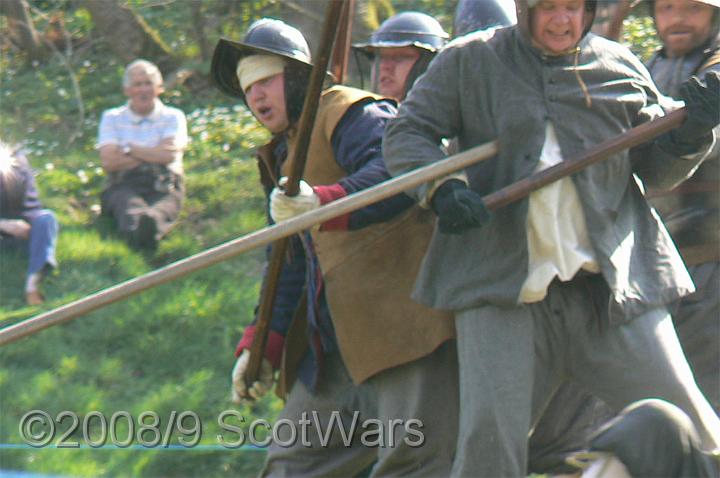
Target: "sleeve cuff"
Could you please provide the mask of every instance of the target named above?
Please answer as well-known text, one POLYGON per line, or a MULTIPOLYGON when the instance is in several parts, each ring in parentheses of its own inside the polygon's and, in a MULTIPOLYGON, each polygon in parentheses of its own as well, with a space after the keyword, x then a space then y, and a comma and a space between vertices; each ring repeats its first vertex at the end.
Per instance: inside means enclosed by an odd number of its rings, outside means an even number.
POLYGON ((120 142, 114 139, 105 139, 107 140, 100 141, 95 144, 94 147, 95 150, 98 150, 103 147, 109 145, 120 145, 120 142))
POLYGON ((464 171, 453 173, 437 179, 428 184, 426 192, 419 204, 422 208, 426 209, 430 209, 430 205, 434 194, 439 187, 446 182, 452 179, 457 179, 463 182, 467 185, 468 183, 468 179, 466 174, 464 171))
MULTIPOLYGON (((340 184, 336 183, 335 184, 329 185, 314 186, 313 189, 315 193, 319 197, 321 205, 340 199, 347 196, 347 192, 340 184)), ((329 231, 348 230, 349 226, 350 212, 332 219, 322 224, 319 231, 329 231)))
MULTIPOLYGON (((265 357, 272 365, 274 369, 280 368, 282 355, 284 346, 284 337, 280 334, 271 330, 268 336, 267 343, 265 349, 265 357)), ((243 336, 237 346, 235 352, 235 357, 239 357, 243 350, 249 349, 254 341, 256 327, 253 325, 245 328, 243 336)))
POLYGON ((673 130, 662 135, 657 139, 657 143, 661 150, 665 152, 685 160, 694 160, 700 158, 705 158, 714 148, 716 139, 714 131, 710 131, 707 135, 699 139, 695 142, 686 143, 678 142, 673 134, 673 130))

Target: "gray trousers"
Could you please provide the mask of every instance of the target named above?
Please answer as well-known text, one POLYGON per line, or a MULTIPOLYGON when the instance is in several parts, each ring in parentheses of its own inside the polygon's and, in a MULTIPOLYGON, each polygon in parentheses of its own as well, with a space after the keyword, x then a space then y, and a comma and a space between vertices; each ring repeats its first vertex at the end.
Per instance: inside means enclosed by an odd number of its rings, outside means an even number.
POLYGON ((680 341, 693 371, 697 383, 715 409, 716 413, 720 415, 720 262, 709 262, 688 268, 696 287, 696 292, 682 299, 673 305, 670 309, 680 341))
POLYGON ((528 473, 541 474, 574 474, 578 469, 566 462, 567 457, 588 449, 591 435, 603 424, 615 416, 617 412, 575 382, 565 382, 555 393, 532 432, 529 439, 528 473))
MULTIPOLYGON (((720 262, 709 262, 688 268, 696 287, 696 292, 676 302, 669 307, 682 348, 693 372, 696 382, 718 415, 720 415, 720 262)), ((591 395, 576 383, 565 383, 556 393, 533 432, 530 441, 529 470, 536 473, 569 472, 571 468, 563 462, 567 456, 588 446, 590 434, 617 413, 601 400, 591 395)))
POLYGON ((536 304, 505 308, 489 305, 457 312, 456 317, 460 379, 460 421, 457 453, 451 476, 518 477, 526 475, 528 435, 557 389, 565 381, 574 380, 618 410, 639 399, 654 397, 670 401, 688 413, 700 432, 705 448, 717 448, 720 443, 720 422, 696 385, 677 338, 670 316, 664 308, 654 309, 626 323, 610 326, 591 300, 592 289, 598 287, 600 282, 596 277, 583 277, 564 283, 554 282, 550 287, 546 299, 536 304))
POLYGON ((180 213, 184 197, 184 187, 181 177, 174 175, 169 175, 164 181, 162 190, 158 190, 156 179, 150 176, 144 180, 124 181, 112 185, 102 192, 101 203, 103 213, 111 216, 115 219, 118 229, 126 238, 132 242, 136 239, 134 235, 138 228, 140 218, 144 216, 149 217, 155 223, 156 233, 154 240, 159 240, 171 230, 180 213))
POLYGON ((280 441, 270 445, 265 466, 261 476, 272 477, 355 477, 373 465, 369 476, 422 476, 433 477, 449 475, 454 456, 457 433, 458 384, 455 342, 448 341, 427 357, 384 371, 358 386, 353 384, 338 353, 327 356, 317 390, 313 395, 300 381, 296 382, 278 419, 291 421, 301 431, 301 423, 305 420, 305 444, 300 437, 290 446, 282 446, 291 440, 289 427, 279 428, 280 441), (355 420, 357 427, 351 440, 345 440, 337 425, 329 437, 322 437, 334 415, 335 425, 341 420, 347 432, 355 420), (409 429, 404 425, 413 419, 422 421, 422 426, 410 424, 409 429), (382 423, 383 437, 379 438, 378 423, 382 423), (321 424, 319 433, 316 421, 321 424), (364 441, 362 435, 369 432, 364 441))

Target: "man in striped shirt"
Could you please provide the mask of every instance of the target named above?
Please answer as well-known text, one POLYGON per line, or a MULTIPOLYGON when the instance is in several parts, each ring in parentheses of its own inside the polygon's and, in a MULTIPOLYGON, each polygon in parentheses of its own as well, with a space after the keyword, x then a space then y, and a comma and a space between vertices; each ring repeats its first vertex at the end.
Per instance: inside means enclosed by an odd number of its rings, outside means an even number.
POLYGON ((129 99, 125 105, 107 110, 103 113, 99 129, 98 148, 104 169, 108 177, 108 185, 102 194, 102 212, 115 218, 119 230, 132 246, 140 248, 156 249, 157 241, 170 231, 179 214, 184 196, 182 157, 187 144, 187 129, 185 114, 178 109, 166 106, 157 97, 164 91, 162 76, 157 66, 145 60, 136 60, 126 67, 123 83, 124 93, 129 99))

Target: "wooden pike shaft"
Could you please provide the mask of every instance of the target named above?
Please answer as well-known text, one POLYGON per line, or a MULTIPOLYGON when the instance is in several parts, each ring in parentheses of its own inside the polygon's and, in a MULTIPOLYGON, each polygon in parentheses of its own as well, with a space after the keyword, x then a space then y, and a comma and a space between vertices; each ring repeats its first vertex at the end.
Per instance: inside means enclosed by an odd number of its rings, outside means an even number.
MULTIPOLYGON (((230 259, 242 253, 268 244, 334 218, 419 186, 423 184, 492 157, 498 153, 497 142, 490 142, 465 151, 422 168, 404 174, 382 183, 273 226, 267 227, 171 264, 134 279, 129 280, 0 330, 0 345, 5 345, 55 325, 61 324, 115 302, 128 298, 145 290, 178 279, 196 271, 230 259)), ((575 160, 566 161, 484 197, 488 209, 496 209, 527 195, 534 190, 560 177, 558 172, 560 167, 567 163, 573 163, 564 174, 571 174, 590 164, 622 150, 639 145, 683 123, 687 112, 682 108, 662 118, 632 129, 620 136, 602 143, 575 160)))
POLYGON ((336 39, 332 55, 332 64, 330 70, 338 84, 343 84, 347 81, 348 60, 351 43, 352 28, 354 13, 355 0, 346 0, 343 10, 339 28, 336 39))
POLYGON ((412 171, 370 188, 328 204, 322 207, 275 225, 267 227, 186 258, 136 278, 124 282, 0 330, 0 345, 5 345, 52 326, 66 322, 105 306, 132 296, 150 288, 155 287, 232 258, 244 252, 260 247, 310 228, 315 225, 387 198, 458 170, 469 166, 478 161, 492 157, 497 153, 497 143, 491 142, 471 149, 418 170, 412 171))
MULTIPOLYGON (((302 179, 313 129, 334 40, 339 26, 341 14, 346 6, 347 1, 330 0, 327 6, 317 57, 313 65, 298 127, 298 139, 293 156, 290 158, 288 180, 285 186, 285 195, 296 196, 299 191, 299 184, 302 179)), ((258 378, 269 333, 274 301, 290 238, 284 238, 272 245, 267 272, 263 282, 255 327, 255 336, 250 348, 250 356, 245 375, 245 380, 249 388, 258 378)))
POLYGON ((683 107, 663 117, 636 127, 619 136, 603 142, 584 152, 575 158, 564 161, 509 185, 482 198, 488 210, 497 209, 528 195, 532 192, 552 182, 575 173, 587 167, 622 151, 642 144, 681 125, 687 117, 687 110, 683 107))

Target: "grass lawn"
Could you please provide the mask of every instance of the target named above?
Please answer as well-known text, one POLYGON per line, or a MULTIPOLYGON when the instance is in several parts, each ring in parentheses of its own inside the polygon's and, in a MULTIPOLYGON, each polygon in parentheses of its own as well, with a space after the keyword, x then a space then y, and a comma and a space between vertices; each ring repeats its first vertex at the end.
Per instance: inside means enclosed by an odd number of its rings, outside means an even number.
MULTIPOLYGON (((256 418, 274 419, 282 402, 269 396, 252 409, 234 406, 229 399, 229 383, 234 348, 244 326, 251 320, 261 276, 264 251, 250 252, 0 348, 0 470, 21 470, 64 476, 254 476, 261 465, 265 452, 253 448, 225 449, 218 442, 217 435, 225 433, 228 442, 238 438, 220 429, 217 416, 226 409, 237 410, 248 422, 256 418), (144 411, 156 411, 163 427, 173 412, 195 412, 203 431, 183 436, 176 427, 167 446, 142 447, 136 434, 129 448, 112 447, 110 437, 104 446, 95 449, 85 446, 82 430, 82 418, 92 411, 102 412, 108 422, 114 413, 126 412, 135 419, 144 411), (73 427, 71 417, 56 419, 59 413, 67 410, 81 417, 77 430, 63 441, 83 443, 82 449, 59 449, 54 442, 43 448, 24 447, 18 429, 21 417, 31 410, 43 410, 56 420, 56 439, 73 427), (181 440, 191 435, 200 439, 196 447, 183 449, 181 440)), ((263 203, 251 150, 266 138, 243 109, 218 108, 188 115, 194 141, 185 157, 188 195, 180 222, 153 255, 132 250, 117 236, 111 221, 96 214, 103 178, 95 152, 86 149, 72 150, 59 154, 30 154, 45 205, 57 213, 61 229, 57 251, 59 268, 42 283, 47 302, 41 307, 25 306, 23 292, 26 258, 22 250, 0 251, 0 325, 10 325, 252 231, 264 226, 263 203)), ((99 422, 90 422, 90 436, 101 437, 99 422)), ((127 424, 119 417, 118 437, 127 436, 127 424)), ((147 431, 142 440, 152 442, 152 431, 147 431)))

